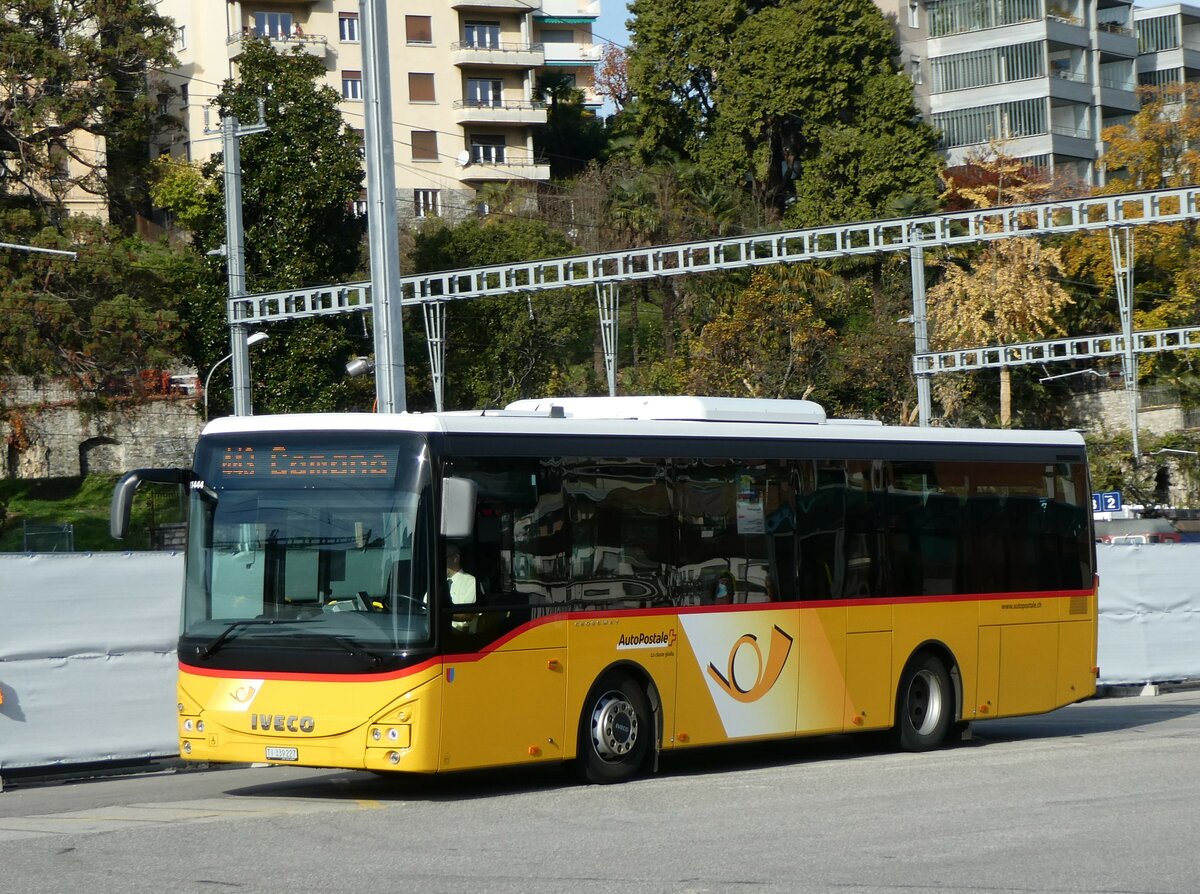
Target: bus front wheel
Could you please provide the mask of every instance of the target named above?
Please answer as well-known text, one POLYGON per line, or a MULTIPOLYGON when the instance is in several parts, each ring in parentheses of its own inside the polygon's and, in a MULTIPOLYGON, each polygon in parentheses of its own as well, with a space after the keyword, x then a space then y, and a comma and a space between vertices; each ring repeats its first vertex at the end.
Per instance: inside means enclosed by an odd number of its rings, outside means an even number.
POLYGON ((924 653, 911 660, 903 675, 898 695, 894 738, 896 746, 902 751, 917 752, 931 750, 943 744, 952 720, 954 700, 950 677, 942 661, 934 654, 924 653))
POLYGON ((624 674, 603 677, 593 688, 585 704, 580 724, 580 744, 579 769, 586 782, 601 784, 625 781, 639 773, 646 763, 654 733, 649 703, 644 692, 635 680, 624 674))

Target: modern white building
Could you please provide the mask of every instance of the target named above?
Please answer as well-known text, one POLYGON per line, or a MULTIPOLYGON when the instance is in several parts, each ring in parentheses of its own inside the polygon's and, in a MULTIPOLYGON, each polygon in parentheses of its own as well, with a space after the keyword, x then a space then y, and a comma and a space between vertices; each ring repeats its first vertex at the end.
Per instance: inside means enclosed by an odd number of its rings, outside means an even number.
POLYGON ((1134 11, 1138 37, 1138 76, 1140 84, 1157 86, 1174 83, 1188 83, 1200 81, 1200 7, 1183 4, 1173 4, 1165 6, 1138 8, 1134 11))
POLYGON ((1103 152, 1102 128, 1124 122, 1137 110, 1137 47, 1132 0, 875 0, 882 10, 893 17, 906 67, 915 84, 917 103, 929 122, 941 132, 941 148, 949 165, 959 164, 990 143, 1001 143, 1007 153, 1058 174, 1094 183, 1101 174, 1095 162, 1103 152))
MULTIPOLYGON (((569 75, 591 105, 600 105, 594 91, 594 73, 600 50, 592 43, 592 26, 600 11, 600 0, 389 0, 387 10, 398 209, 402 219, 431 216, 462 217, 476 210, 480 190, 490 183, 513 183, 531 187, 550 178, 549 164, 534 153, 533 128, 547 121, 546 104, 534 88, 538 73, 552 66, 569 75)), ((220 150, 220 140, 204 140, 204 112, 223 80, 235 75, 247 39, 267 39, 280 50, 300 50, 324 61, 327 83, 342 95, 341 110, 350 127, 364 128, 361 31, 358 0, 160 0, 160 9, 178 24, 176 90, 185 129, 165 151, 194 161, 220 150)))

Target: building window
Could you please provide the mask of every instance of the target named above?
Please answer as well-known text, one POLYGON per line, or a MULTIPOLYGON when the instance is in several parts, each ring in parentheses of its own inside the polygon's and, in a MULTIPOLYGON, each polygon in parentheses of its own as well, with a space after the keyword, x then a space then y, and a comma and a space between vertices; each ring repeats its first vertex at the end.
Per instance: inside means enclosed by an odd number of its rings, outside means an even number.
POLYGON ((69 151, 65 140, 56 137, 48 142, 48 157, 50 168, 49 175, 52 180, 63 180, 69 177, 69 151))
POLYGON ((498 107, 502 106, 503 81, 499 79, 482 79, 470 78, 468 82, 467 100, 469 105, 477 107, 498 107))
POLYGON ((430 73, 408 73, 409 101, 414 102, 431 103, 436 101, 435 92, 434 74, 430 73))
POLYGON ((178 50, 186 50, 187 46, 186 31, 186 25, 179 25, 177 28, 177 38, 176 45, 178 50))
POLYGON ((351 43, 355 43, 359 42, 359 18, 358 13, 339 13, 339 38, 341 42, 351 43))
POLYGON ((465 43, 471 47, 484 48, 498 48, 500 44, 500 22, 466 22, 464 28, 465 43))
POLYGON ((1039 21, 1042 17, 1042 0, 932 0, 928 3, 929 27, 929 37, 935 37, 980 30, 1028 21, 1039 21))
POLYGON ((433 131, 412 131, 411 136, 412 160, 433 161, 438 161, 437 140, 437 133, 433 131))
POLYGON ((186 108, 188 104, 189 97, 188 86, 186 83, 181 83, 179 89, 179 94, 182 106, 186 108))
POLYGON ((342 72, 342 98, 346 100, 350 100, 361 101, 363 98, 362 87, 362 78, 361 71, 346 70, 342 72))
POLYGON ((910 79, 914 85, 922 85, 923 79, 921 60, 919 56, 910 56, 909 67, 910 79))
POLYGON ((293 34, 293 17, 291 13, 268 12, 254 12, 255 36, 262 38, 287 39, 293 34))
POLYGON ((963 109, 934 114, 932 123, 937 130, 941 131, 940 148, 950 148, 1048 133, 1049 126, 1046 101, 1042 97, 987 106, 963 109))
POLYGON ((541 29, 539 36, 542 43, 561 44, 569 44, 575 42, 574 33, 571 29, 541 29))
POLYGON ((414 217, 419 218, 436 217, 440 216, 440 191, 435 189, 414 189, 413 194, 414 217))
POLYGON ((918 0, 910 0, 908 8, 908 26, 915 29, 919 27, 919 5, 918 0))
POLYGON ((410 44, 432 44, 432 29, 430 16, 405 15, 406 27, 406 41, 410 44))
POLYGON ((472 135, 470 151, 472 163, 484 163, 501 164, 505 163, 505 138, 502 136, 472 135))
POLYGON ((351 210, 354 216, 361 218, 366 217, 368 210, 368 201, 364 198, 360 198, 354 200, 351 204, 351 210))

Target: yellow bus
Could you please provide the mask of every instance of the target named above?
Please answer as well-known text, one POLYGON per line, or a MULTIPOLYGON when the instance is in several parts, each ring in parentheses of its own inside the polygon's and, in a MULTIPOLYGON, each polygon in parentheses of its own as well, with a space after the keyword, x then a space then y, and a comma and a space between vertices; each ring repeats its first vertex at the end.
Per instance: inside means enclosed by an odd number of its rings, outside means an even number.
POLYGON ((614 782, 657 767, 659 754, 719 744, 833 733, 888 731, 900 750, 933 749, 973 721, 1048 711, 1093 695, 1097 673, 1095 564, 1085 446, 1077 433, 904 428, 831 419, 813 402, 685 397, 620 397, 521 401, 499 411, 388 415, 352 414, 224 418, 205 427, 191 470, 139 470, 125 475, 113 494, 113 533, 123 534, 133 493, 143 480, 185 482, 191 495, 180 643, 177 728, 182 758, 423 773, 571 761, 592 782, 614 782))

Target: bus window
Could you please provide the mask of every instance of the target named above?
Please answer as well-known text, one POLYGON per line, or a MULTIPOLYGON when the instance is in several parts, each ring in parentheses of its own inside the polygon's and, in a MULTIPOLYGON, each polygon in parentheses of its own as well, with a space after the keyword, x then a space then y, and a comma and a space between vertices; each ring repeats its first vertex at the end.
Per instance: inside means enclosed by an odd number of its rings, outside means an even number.
POLYGON ((651 459, 629 458, 571 458, 563 460, 563 488, 567 505, 570 536, 570 557, 571 601, 576 609, 644 608, 669 602, 667 578, 670 561, 670 511, 663 462, 651 459))
POLYGON ((788 465, 781 461, 725 460, 674 460, 672 489, 676 524, 674 600, 679 604, 757 603, 795 598, 794 546, 795 518, 793 491, 788 465))

